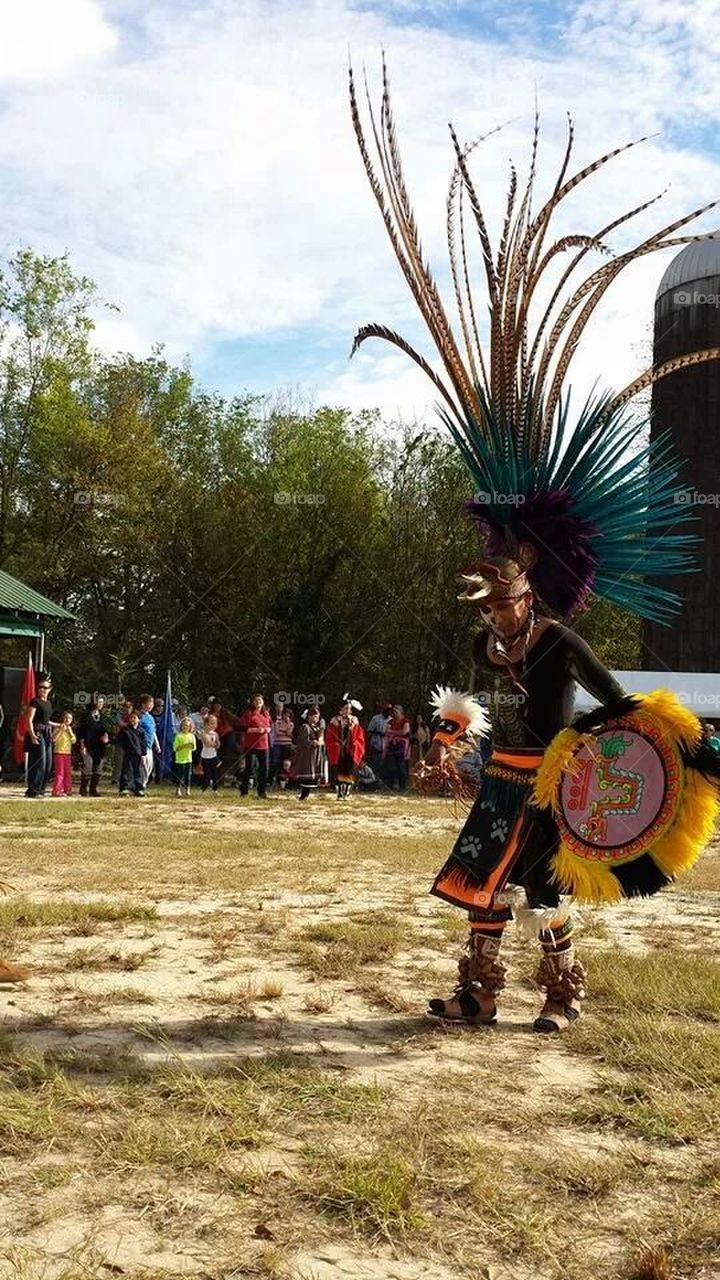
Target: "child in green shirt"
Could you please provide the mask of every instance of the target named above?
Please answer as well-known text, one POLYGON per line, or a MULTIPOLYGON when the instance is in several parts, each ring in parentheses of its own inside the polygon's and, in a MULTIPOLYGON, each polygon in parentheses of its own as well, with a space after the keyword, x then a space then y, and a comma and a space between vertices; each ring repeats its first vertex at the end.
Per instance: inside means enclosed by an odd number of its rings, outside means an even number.
POLYGON ((181 722, 173 742, 174 768, 173 772, 178 784, 176 792, 176 796, 189 796, 192 770, 192 760, 193 752, 196 746, 196 736, 194 724, 190 717, 184 717, 181 722))

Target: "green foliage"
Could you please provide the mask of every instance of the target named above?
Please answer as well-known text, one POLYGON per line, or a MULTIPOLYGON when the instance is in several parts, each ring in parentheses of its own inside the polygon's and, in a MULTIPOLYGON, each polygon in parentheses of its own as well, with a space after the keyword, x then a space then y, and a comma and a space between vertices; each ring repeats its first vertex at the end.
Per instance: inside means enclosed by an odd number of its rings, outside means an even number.
POLYGON ((639 619, 610 601, 596 599, 588 610, 577 622, 575 628, 593 649, 599 658, 609 669, 622 670, 635 670, 642 666, 642 624, 639 619))

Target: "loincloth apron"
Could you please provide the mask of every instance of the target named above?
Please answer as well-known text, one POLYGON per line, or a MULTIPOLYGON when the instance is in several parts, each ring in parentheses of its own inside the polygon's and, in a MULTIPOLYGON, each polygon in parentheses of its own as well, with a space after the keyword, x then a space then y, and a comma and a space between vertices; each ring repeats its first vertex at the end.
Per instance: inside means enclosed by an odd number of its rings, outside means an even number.
POLYGON ((432 886, 431 893, 459 907, 489 910, 500 908, 503 892, 508 885, 522 886, 531 907, 552 907, 559 903, 558 887, 552 883, 551 860, 558 847, 558 831, 551 814, 529 803, 537 770, 543 759, 543 751, 524 749, 494 750, 486 766, 480 791, 449 857, 432 886))

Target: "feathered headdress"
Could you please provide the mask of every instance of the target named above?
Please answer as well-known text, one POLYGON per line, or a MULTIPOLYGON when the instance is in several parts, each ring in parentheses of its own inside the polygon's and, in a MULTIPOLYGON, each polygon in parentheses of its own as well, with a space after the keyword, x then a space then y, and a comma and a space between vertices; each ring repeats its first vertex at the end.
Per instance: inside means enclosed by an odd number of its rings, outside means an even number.
POLYGON ((367 94, 370 134, 377 159, 371 157, 350 69, 350 98, 353 122, 364 165, 398 261, 442 359, 445 379, 395 331, 374 323, 361 328, 354 339, 353 354, 368 337, 382 337, 409 355, 429 377, 442 398, 441 414, 458 446, 477 491, 466 508, 486 537, 486 553, 524 561, 528 543, 536 561, 527 574, 534 590, 553 611, 565 617, 580 607, 592 591, 645 617, 667 622, 680 606, 676 594, 644 582, 646 575, 675 574, 693 569, 695 537, 665 531, 691 517, 689 507, 676 504, 678 468, 669 434, 637 447, 638 423, 624 407, 638 392, 678 369, 720 356, 720 348, 702 350, 652 366, 618 393, 591 397, 572 425, 564 391, 569 365, 595 307, 625 266, 650 252, 714 237, 674 234, 719 202, 715 200, 666 226, 629 250, 611 257, 577 284, 570 279, 591 249, 609 255, 605 237, 659 200, 657 195, 614 219, 595 233, 550 237, 551 222, 559 205, 583 180, 645 138, 614 149, 568 177, 574 134, 571 120, 563 160, 550 196, 537 211, 533 207, 539 136, 536 114, 528 179, 521 194, 513 165, 498 250, 494 253, 480 201, 468 168, 471 153, 483 138, 464 146, 450 127, 455 159, 447 197, 447 237, 451 273, 462 338, 458 342, 424 255, 406 188, 384 64, 379 119, 367 94), (468 228, 478 236, 490 308, 489 344, 483 350, 470 282, 468 228), (531 309, 539 289, 569 254, 541 315, 531 323, 531 309))
POLYGON ((342 700, 342 704, 348 703, 352 710, 357 712, 363 710, 362 704, 357 700, 352 697, 349 693, 344 693, 342 700))

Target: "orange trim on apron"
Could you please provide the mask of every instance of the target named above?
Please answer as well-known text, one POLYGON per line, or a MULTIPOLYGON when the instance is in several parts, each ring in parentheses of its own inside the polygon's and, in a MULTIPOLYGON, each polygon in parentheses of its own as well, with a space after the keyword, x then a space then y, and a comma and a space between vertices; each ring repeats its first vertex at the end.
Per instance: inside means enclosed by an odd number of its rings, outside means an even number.
POLYGON ((494 750, 487 764, 495 763, 521 769, 536 770, 544 759, 544 751, 534 751, 521 754, 508 750, 494 750))
MULTIPOLYGON (((494 896, 505 880, 509 870, 518 855, 520 834, 526 815, 526 806, 523 802, 515 818, 501 858, 482 886, 470 884, 464 871, 459 867, 440 877, 433 886, 435 891, 468 908, 491 908, 494 896)), ((544 750, 519 751, 495 749, 487 763, 534 773, 542 763, 545 754, 544 750)))
POLYGON ((437 881, 435 887, 436 891, 446 893, 469 908, 487 908, 491 906, 493 896, 507 868, 513 862, 518 850, 518 838, 525 814, 524 805, 516 818, 501 859, 482 887, 468 885, 466 875, 460 870, 453 871, 437 881))

